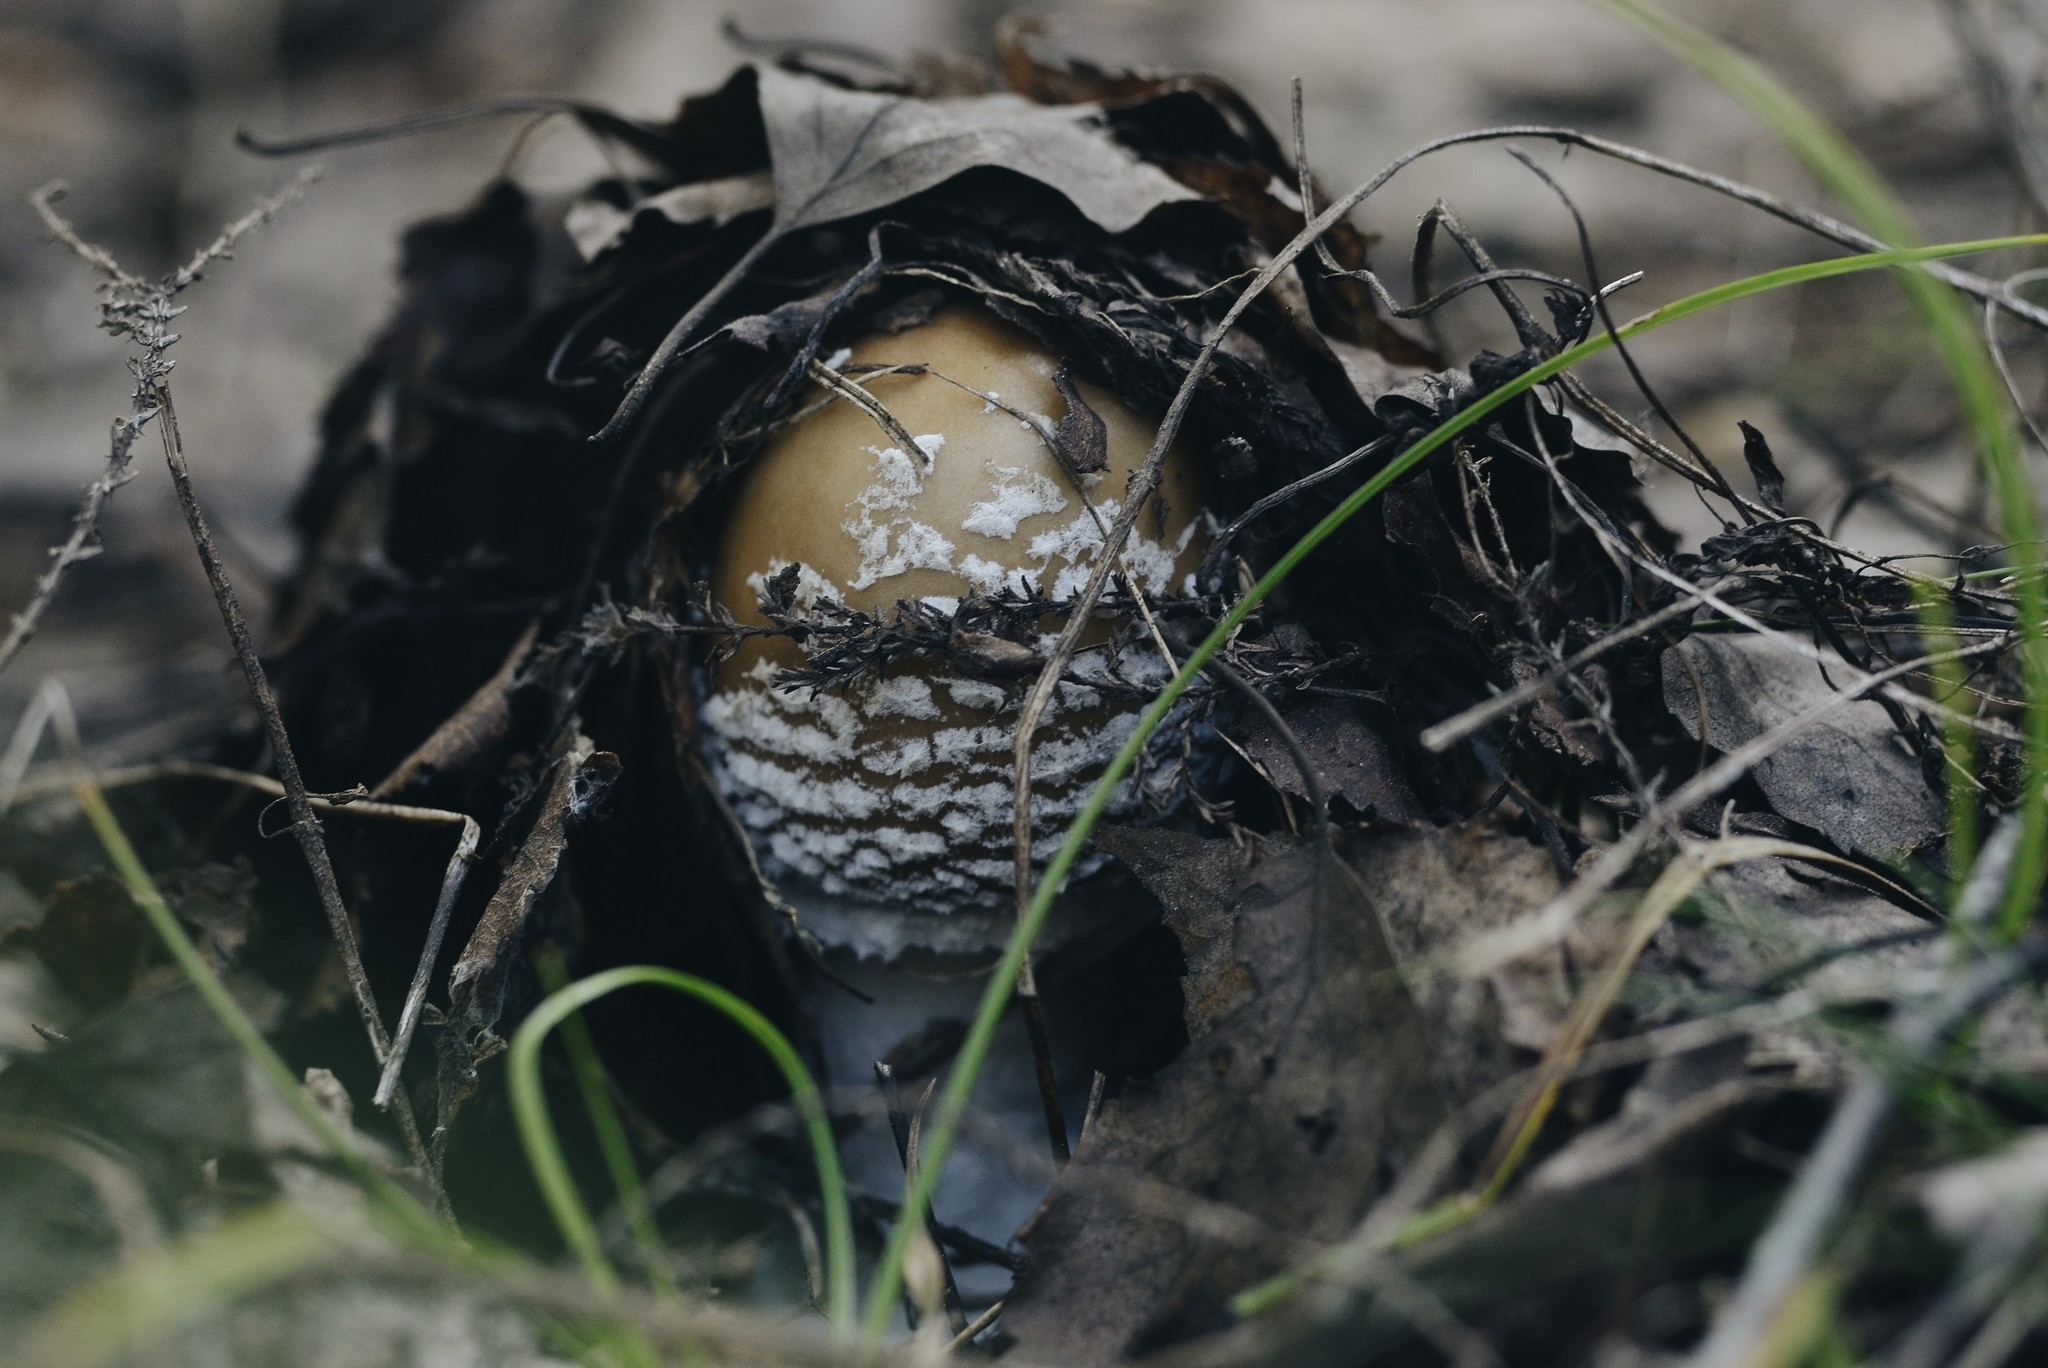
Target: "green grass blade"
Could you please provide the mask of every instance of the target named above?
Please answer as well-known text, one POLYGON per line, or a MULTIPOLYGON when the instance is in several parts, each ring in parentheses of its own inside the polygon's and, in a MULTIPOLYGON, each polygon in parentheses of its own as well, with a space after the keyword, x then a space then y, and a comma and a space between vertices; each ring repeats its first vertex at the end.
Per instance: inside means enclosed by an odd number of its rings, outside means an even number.
POLYGON ((280 1202, 229 1217, 217 1225, 85 1283, 35 1322, 9 1353, 7 1361, 16 1368, 98 1368, 145 1342, 158 1341, 196 1323, 235 1298, 304 1273, 337 1250, 335 1236, 288 1203, 280 1202))
POLYGON ((135 904, 206 1005, 246 1057, 268 1078, 281 1098, 367 1191, 378 1209, 397 1226, 399 1233, 423 1247, 461 1257, 465 1252, 460 1237, 370 1163, 307 1095, 296 1077, 212 969, 178 921, 89 773, 81 765, 75 769, 74 790, 82 811, 135 904))
MULTIPOLYGON (((332 1246, 332 1236, 282 1204, 232 1219, 216 1231, 201 1232, 136 1265, 124 1265, 88 1283, 31 1331, 33 1344, 48 1346, 47 1362, 69 1364, 100 1363, 142 1338, 182 1325, 206 1307, 281 1281, 332 1246)), ((74 759, 74 794, 95 835, 138 908, 236 1046, 267 1077, 283 1100, 362 1186, 389 1235, 451 1264, 487 1274, 521 1268, 523 1260, 486 1242, 473 1244, 371 1164, 310 1098, 180 925, 90 773, 74 759)), ((579 1332, 596 1351, 625 1366, 651 1363, 651 1352, 627 1326, 595 1325, 579 1332)), ((67 701, 53 705, 68 743, 75 732, 67 701)))
MULTIPOLYGON (((920 1163, 891 1233, 867 1300, 863 1328, 864 1344, 877 1344, 888 1325, 901 1286, 903 1254, 913 1231, 919 1228, 1025 958, 1118 786, 1176 701, 1253 611, 1318 547, 1366 505, 1446 443, 1504 405, 1611 346, 1612 339, 1603 333, 1562 353, 1482 397, 1423 436, 1337 506, 1275 562, 1205 638, 1142 715, 1136 728, 1102 775, 1035 888, 1030 903, 992 973, 925 1132, 920 1163)), ((2013 247, 2048 245, 2048 235, 2029 235, 1864 254, 1781 268, 1686 296, 1622 326, 1617 332, 1624 340, 1723 304, 1793 285, 1865 271, 2013 247)))
POLYGON ((540 1078, 540 1048, 549 1032, 585 1006, 621 989, 641 985, 659 986, 699 1000, 735 1022, 767 1052, 785 1078, 812 1147, 825 1223, 826 1311, 835 1336, 851 1339, 856 1309, 855 1272, 850 1204, 831 1126, 819 1089, 794 1046, 761 1012, 729 991, 699 977, 656 966, 629 966, 604 971, 552 993, 516 1031, 508 1056, 508 1090, 530 1165, 557 1224, 592 1285, 606 1292, 617 1288, 617 1275, 604 1257, 596 1228, 577 1194, 547 1109, 540 1078))
MULTIPOLYGON (((650 1281, 657 1290, 671 1295, 679 1292, 653 1212, 639 1174, 628 1135, 611 1092, 598 1052, 582 1012, 568 1014, 559 1029, 589 1122, 597 1138, 600 1151, 649 1272, 650 1281)), ((570 983, 559 951, 550 945, 535 956, 535 966, 545 992, 554 993, 570 983)))
MULTIPOLYGON (((1976 856, 1976 825, 1978 798, 1975 784, 1977 748, 1975 731, 1969 724, 1965 697, 1970 671, 1961 657, 1951 657, 1931 666, 1937 702, 1959 710, 1949 713, 1944 723, 1943 753, 1948 770, 1945 779, 1948 798, 1950 842, 1948 875, 1951 907, 1966 885, 1976 856)), ((1912 585, 1916 609, 1926 633, 1926 651, 1946 654, 1958 646, 1951 602, 1943 591, 1918 580, 1912 585)), ((1958 920, 1952 929, 1960 934, 1966 930, 1958 920)))
MULTIPOLYGON (((1918 238, 1905 207, 1874 168, 1843 135, 1756 62, 1714 37, 1643 0, 1595 0, 1709 77, 1771 128, 1874 234, 1898 245, 1912 245, 1918 238)), ((1946 367, 1993 490, 2005 539, 2029 562, 2037 557, 2039 531, 2037 510, 2006 395, 1968 305, 1954 291, 1923 272, 1904 272, 1899 276, 1946 367)), ((2007 936, 2016 936, 2028 921, 2048 863, 2048 634, 2048 587, 2037 574, 2022 572, 2015 581, 2026 705, 2021 845, 1999 919, 2007 936)), ((1974 848, 1975 803, 1959 805, 1967 825, 1955 831, 1957 878, 1963 877, 1974 848)))

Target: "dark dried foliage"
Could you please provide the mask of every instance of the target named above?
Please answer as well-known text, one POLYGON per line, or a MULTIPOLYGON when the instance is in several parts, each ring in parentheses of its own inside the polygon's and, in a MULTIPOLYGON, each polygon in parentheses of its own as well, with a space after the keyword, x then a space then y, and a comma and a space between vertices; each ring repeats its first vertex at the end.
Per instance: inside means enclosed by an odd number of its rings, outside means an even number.
MULTIPOLYGON (((1302 229, 1296 162, 1239 95, 1212 79, 1139 77, 1037 60, 1020 25, 1001 45, 1002 116, 923 98, 974 87, 963 67, 880 74, 800 51, 743 71, 657 126, 567 107, 639 168, 586 189, 571 221, 508 181, 405 236, 399 306, 322 414, 320 459, 295 509, 304 558, 281 604, 274 676, 310 789, 361 785, 478 817, 485 845, 440 966, 437 1152, 458 1208, 510 1164, 485 1063, 537 987, 522 952, 543 937, 572 949, 581 970, 652 960, 708 974, 806 1036, 800 961, 807 952, 705 784, 692 722, 702 678, 750 633, 791 637, 808 657, 783 683, 829 691, 924 655, 1003 684, 1036 675, 1059 605, 1018 593, 876 612, 798 607, 793 574, 768 586, 765 628, 741 627, 703 583, 731 485, 776 426, 818 399, 819 356, 970 296, 1059 355, 1066 413, 1049 437, 1076 470, 1102 468, 1105 430, 1073 382, 1101 384, 1142 415, 1161 416, 1239 287, 1302 229)), ((1708 636, 1676 608, 1661 631, 1626 629, 1708 584, 1724 608, 1870 670, 1924 653, 1907 578, 1786 511, 1784 478, 1760 429, 1740 431, 1756 501, 1697 466, 1687 476, 1723 500, 1725 529, 1685 557, 1643 509, 1630 454, 1581 444, 1558 392, 1503 408, 1354 517, 1250 621, 1156 746, 1188 752, 1213 728, 1249 763, 1185 768, 1179 828, 1104 834, 1181 946, 1187 1049, 1149 1078, 1120 1079, 1035 1224, 1007 1323, 1035 1359, 1096 1363, 1222 1327, 1229 1294, 1351 1231, 1442 1122, 1452 1128, 1553 1041, 1566 1003, 1614 944, 1589 931, 1472 984, 1439 977, 1441 954, 1549 898, 1611 825, 1829 692, 1831 676, 1762 637, 1708 636), (1557 675, 1555 688, 1439 755, 1417 735, 1500 692, 1557 675), (1621 632, 1594 664, 1557 676, 1565 658, 1621 632)), ((1211 471, 1224 538, 1188 596, 1147 605, 1170 638, 1199 639, 1248 581, 1423 430, 1601 325, 1586 284, 1500 269, 1447 209, 1425 220, 1412 268, 1423 296, 1441 236, 1474 272, 1436 298, 1485 287, 1501 301, 1520 349, 1449 365, 1409 334, 1377 292, 1365 235, 1342 224, 1246 312, 1196 388, 1180 442, 1211 471), (1512 292, 1515 278, 1546 286, 1550 330, 1512 292)), ((1550 1177, 1403 1262, 1436 1312, 1469 1314, 1520 1362, 1564 1361, 1642 1298, 1634 1277, 1727 1273, 1777 1178, 1718 1135, 1737 1121, 1793 1147, 1812 1135, 1814 1076, 1780 1084, 1760 1045, 1576 1081, 1530 1156, 1550 1177)), ((1678 814, 1694 832, 1768 831, 1864 860, 1939 859, 1943 742, 1911 699, 1877 695, 1758 769, 1727 812, 1678 814)), ((591 1024, 646 1136, 686 1136, 777 1095, 781 1082, 751 1050, 715 1048, 727 1028, 647 995, 594 1008, 591 1024)), ((117 1005, 103 1036, 171 1014, 124 900, 65 857, 31 855, 41 922, 12 932, 84 1001, 117 1005)), ((446 850, 335 833, 378 983, 404 982, 446 850)), ((1649 1027, 1804 973, 1689 923, 1660 937, 1625 1019, 1649 1027)), ((178 904, 223 966, 249 953, 317 1007, 322 969, 256 914, 244 871, 201 840, 178 904)), ((1390 1296, 1233 1333, 1214 1352, 1408 1354, 1445 1326, 1390 1296)), ((1960 575, 1946 593, 1959 628, 2007 632, 2011 597, 1960 575)), ((1987 799, 2008 799, 2015 752, 1987 707, 1987 799)), ((1836 880, 1812 885, 1827 915, 1899 928, 1836 880)), ((1138 639, 1138 604, 1114 587, 1095 610, 1119 642, 1138 639)), ((63 1057, 118 1071, 123 1042, 93 1039, 63 1057)), ((1478 1155, 1454 1143, 1433 1191, 1470 1178, 1478 1155)), ((2010 662, 1993 657, 1976 683, 2011 697, 2010 662)), ((1688 460, 1615 423, 1643 454, 1682 467, 1688 460)))

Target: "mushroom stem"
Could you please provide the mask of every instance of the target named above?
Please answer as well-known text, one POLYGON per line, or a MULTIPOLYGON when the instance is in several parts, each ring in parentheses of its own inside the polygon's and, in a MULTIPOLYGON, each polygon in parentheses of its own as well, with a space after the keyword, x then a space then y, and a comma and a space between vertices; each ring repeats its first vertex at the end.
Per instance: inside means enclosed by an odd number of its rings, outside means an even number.
MULTIPOLYGON (((886 1063, 913 1115, 929 1078, 945 1069, 983 990, 989 958, 922 953, 887 963, 832 949, 824 957, 829 974, 873 999, 866 1003, 820 974, 812 987, 829 1077, 844 1086, 875 1078, 876 1063, 886 1063)), ((1055 1172, 1042 1143, 1034 1139, 1044 1115, 1034 1054, 1020 1015, 1007 1023, 977 1083, 970 1125, 946 1162, 936 1206, 941 1221, 1004 1247, 1039 1205, 1055 1172)), ((877 1104, 840 1146, 850 1185, 858 1192, 894 1199, 904 1190, 905 1170, 878 1094, 877 1104)), ((963 1262, 955 1271, 962 1296, 971 1305, 1004 1294, 1011 1276, 1007 1269, 963 1262)), ((1089 1074, 1069 1068, 1057 1081, 1068 1095, 1085 1095, 1089 1074)), ((1061 1041, 1055 1060, 1079 1060, 1089 1054, 1085 1040, 1061 1041)))

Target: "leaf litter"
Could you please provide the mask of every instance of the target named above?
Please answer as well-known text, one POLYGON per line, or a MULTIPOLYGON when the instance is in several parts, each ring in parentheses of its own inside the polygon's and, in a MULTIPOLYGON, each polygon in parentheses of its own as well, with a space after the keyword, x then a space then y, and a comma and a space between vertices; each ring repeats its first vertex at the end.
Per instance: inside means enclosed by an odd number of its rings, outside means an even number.
MULTIPOLYGON (((1121 931, 1044 965, 1053 1002, 1064 978, 1128 1000, 1121 1031, 1172 1046, 1108 1045, 1079 1148, 1000 1265, 1022 1265, 981 1350, 1086 1364, 1157 1352, 1224 1363, 1333 1350, 1355 1363, 1435 1351, 1534 1364, 1687 1346, 1707 1330, 1711 1282, 1732 1275, 1888 1017, 1948 964, 1951 786, 1994 816, 2018 798, 2014 596, 1993 576, 1929 578, 1836 542, 1787 504, 1785 476, 1760 426, 1708 438, 1740 448, 1757 496, 1738 494, 1681 430, 1676 450, 1573 382, 1495 413, 1339 532, 1229 645, 1221 660, 1268 708, 1204 678, 1151 753, 1143 821, 1097 833, 1121 931), (1696 483, 1723 524, 1696 552, 1679 552, 1639 497, 1639 460, 1696 483), (1527 951, 1467 974, 1461 952, 1567 897, 1584 913, 1527 951), (1935 696, 1919 597, 1935 596, 1969 650, 1967 692, 1935 696), (1712 761, 1763 749, 1712 805, 1669 812, 1661 800, 1712 761), (1715 843, 1751 842, 1653 907, 1661 869, 1715 843), (1247 1298, 1278 1275, 1349 1268, 1252 1316, 1247 1298), (1877 671, 1893 682, 1805 723, 1877 671)), ((434 1156, 458 1202, 502 1182, 496 1041, 538 992, 527 956, 554 942, 585 970, 652 959, 725 982, 812 1047, 818 947, 706 780, 694 727, 703 678, 750 632, 790 637, 808 660, 786 683, 824 694, 929 656, 996 683, 1037 674, 1061 607, 1029 593, 823 612, 784 591, 767 629, 743 628, 702 590, 727 491, 773 431, 864 378, 818 391, 835 348, 970 297, 1059 356, 1065 415, 1044 434, 1076 472, 1101 467, 1103 431, 1076 378, 1156 418, 1238 293, 1328 198, 1239 95, 1211 79, 1139 77, 1037 58, 1029 25, 1009 27, 993 95, 907 73, 826 74, 799 49, 750 66, 661 125, 568 109, 625 160, 565 210, 500 179, 465 210, 408 232, 395 314, 321 416, 322 452, 296 511, 305 553, 273 630, 281 716, 317 792, 406 796, 475 818, 487 871, 452 904, 461 951, 425 955, 440 1068, 403 1071, 401 1097, 440 1085, 434 1156)), ((1600 326, 1589 245, 1584 282, 1501 267, 1448 208, 1426 219, 1413 259, 1418 307, 1401 307, 1368 265, 1373 239, 1342 222, 1243 313, 1194 391, 1181 436, 1213 481, 1222 536, 1189 593, 1148 601, 1117 585, 1094 606, 1117 651, 1196 640, 1259 571, 1414 436, 1600 326), (1479 288, 1501 304, 1516 350, 1448 364, 1407 321, 1479 288), (1431 294, 1439 237, 1471 274, 1431 294), (1548 329, 1514 289, 1542 286, 1548 329)), ((287 1187, 279 1156, 305 1147, 251 1121, 249 1072, 167 974, 57 800, 37 798, 0 826, 0 855, 40 917, 0 941, 64 1003, 44 1049, 0 1069, 5 1112, 117 1145, 164 1207, 226 1208, 287 1187)), ((368 1096, 378 1065, 322 1026, 324 953, 263 894, 279 876, 243 809, 142 799, 179 911, 274 1034, 336 1063, 326 1096, 368 1096)), ((1987 995, 1982 1022, 1920 1073, 1893 1169, 1930 1168, 1925 1202, 1955 1239, 1991 1250, 1948 1134, 2025 1167, 2048 1051, 2031 991, 1987 995)), ((590 1013, 637 1155, 650 1165, 773 1098, 780 1085, 736 1051, 677 1060, 696 1019, 626 1003, 590 1013)), ((337 845, 379 990, 411 976, 444 850, 370 834, 337 845)), ((286 1322, 471 1317, 450 1352, 537 1353, 493 1312, 364 1283, 281 1321, 275 1300, 235 1322, 249 1343, 296 1343, 286 1322)), ((1873 1266, 1843 1249, 1855 1334, 1941 1336, 1995 1313, 1924 1274, 1890 1311, 1855 1300, 1873 1266)), ((770 1130, 733 1183, 810 1229, 804 1178, 770 1130)), ((39 1266, 9 1304, 18 1320, 107 1260, 108 1232, 87 1220, 74 1262, 39 1266)), ((673 1192, 662 1216, 685 1244, 734 1196, 710 1180, 673 1192)), ((1516 130, 1699 181, 1701 174, 1567 130, 1516 130)), ((744 1299, 781 1285, 755 1265, 701 1276, 744 1299)), ((78 1225, 70 1187, 9 1209, 78 1225)), ((1826 232, 1813 215, 1736 186, 1730 193, 1826 232)), ((876 1112, 841 1078, 847 1128, 876 1112)), ((222 760, 260 763, 245 738, 221 738, 222 760)), ((2035 1255, 2008 1238, 2001 1277, 2035 1255)), ((938 1063, 960 1037, 934 1022, 938 1063)))

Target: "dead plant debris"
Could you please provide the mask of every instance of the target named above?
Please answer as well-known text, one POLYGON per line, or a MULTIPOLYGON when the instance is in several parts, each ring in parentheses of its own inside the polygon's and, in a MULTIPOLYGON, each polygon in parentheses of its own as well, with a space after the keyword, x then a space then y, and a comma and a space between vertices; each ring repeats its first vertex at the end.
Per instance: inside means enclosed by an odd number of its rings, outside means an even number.
MULTIPOLYGON (((552 1257, 495 1056, 541 994, 536 951, 560 951, 579 974, 655 962, 719 983, 781 1025, 825 1078, 871 1260, 926 1136, 925 1079, 946 1071, 1012 909, 984 907, 988 944, 905 937, 880 968, 835 937, 833 916, 891 917, 798 870, 721 785, 703 708, 744 642, 796 653, 767 683, 812 719, 938 680, 1027 752, 1048 698, 1135 714, 1286 550, 1425 432, 1613 323, 1586 229, 1583 279, 1501 264, 1447 205, 1421 223, 1404 306, 1374 268, 1386 248, 1342 215, 1306 236, 1332 199, 1241 96, 1213 78, 1136 76, 1038 56, 1035 27, 1007 25, 993 71, 781 46, 657 123, 571 102, 512 101, 470 113, 566 113, 618 168, 563 202, 501 179, 405 236, 397 306, 319 417, 320 456, 294 511, 302 550, 258 659, 208 533, 170 405, 171 303, 277 206, 267 205, 165 282, 140 281, 43 206, 56 234, 101 276, 105 327, 142 349, 105 471, 0 650, 3 667, 81 558, 145 424, 155 424, 267 729, 218 738, 212 764, 277 772, 332 940, 244 794, 174 765, 110 791, 178 919, 361 1154, 518 1248, 552 1257), (965 384, 939 355, 885 367, 848 362, 861 338, 916 331, 969 301, 1055 359, 1056 416, 971 390, 1046 444, 1096 522, 1078 579, 854 602, 819 593, 798 562, 761 578, 758 606, 715 602, 709 572, 734 491, 769 441, 832 404, 862 409, 883 455, 942 457, 888 410, 892 383, 965 384), (1199 571, 1149 592, 1117 548, 1168 525, 1157 492, 1170 438, 1208 491, 1199 571), (1098 508, 1109 432, 1083 382, 1166 430, 1146 462, 1098 508), (1443 357, 1420 323, 1474 290, 1500 305, 1506 351, 1443 357), (464 828, 457 855, 407 824, 335 821, 350 804, 464 828), (413 981, 395 1059, 383 1024, 413 981), (334 1023, 352 999, 372 1047, 334 1023)), ((1838 542, 1799 508, 1763 425, 1686 435, 1653 392, 1601 396, 1567 376, 1491 412, 1346 522, 1235 632, 1145 745, 1132 794, 1021 977, 1025 1029, 991 1064, 975 1164, 947 1169, 905 1320, 924 1327, 880 1362, 955 1353, 1025 1362, 1651 1363, 1737 1339, 1775 1257, 1846 1352, 1902 1364, 2022 1362, 1963 1351, 2006 1325, 2014 1355, 2041 1346, 2042 948, 1991 922, 2026 784, 2015 593, 2026 548, 1929 546, 1938 574, 1838 542), (1683 552, 1640 497, 1646 462, 1696 486, 1722 530, 1683 552), (1972 866, 1957 833, 1997 827, 1972 866)), ((1 985, 38 1015, 0 1074, 0 1324, 11 1337, 89 1279, 267 1200, 362 1205, 166 962, 60 786, 30 770, 40 716, 0 755, 1 985), (144 1190, 145 1230, 89 1195, 144 1190)), ((644 993, 587 1009, 603 1078, 558 1067, 543 1105, 590 1105, 596 1137, 572 1136, 575 1178, 661 1168, 652 1199, 629 1179, 601 1234, 630 1279, 744 1307, 825 1296, 824 1202, 774 1069, 726 1020, 644 993)), ((587 1304, 538 1273, 491 1283, 468 1271, 288 1287, 244 1305, 213 1347, 249 1363, 311 1326, 446 1318, 503 1362, 604 1350, 590 1304, 671 1348, 701 1331, 729 1362, 827 1361, 773 1317, 636 1298, 587 1304)), ((1533 205, 1566 194, 1531 154, 1559 144, 1710 186, 1841 242, 1855 232, 1754 191, 1576 131, 1528 126, 1441 142, 1515 141, 1533 205)), ((789 807, 819 816, 831 775, 796 768, 789 807)), ((1004 764, 973 776, 1033 821, 1004 764)), ((1020 899, 1051 852, 1043 841, 1020 860, 1020 899)))

